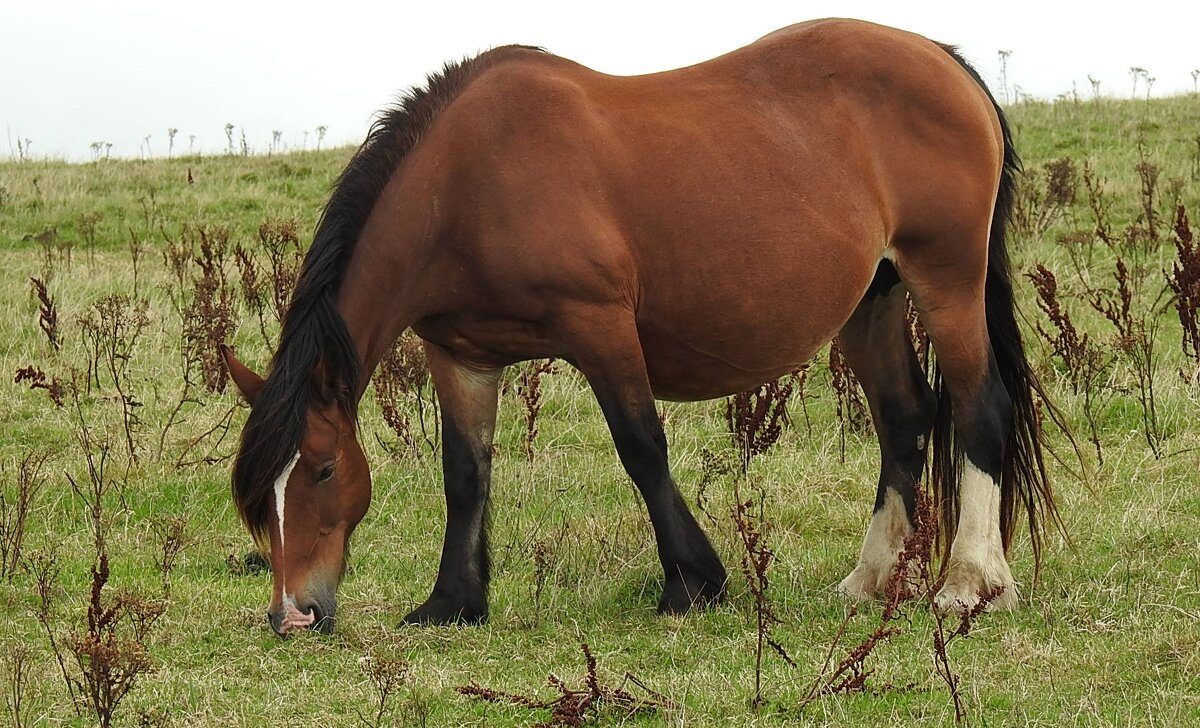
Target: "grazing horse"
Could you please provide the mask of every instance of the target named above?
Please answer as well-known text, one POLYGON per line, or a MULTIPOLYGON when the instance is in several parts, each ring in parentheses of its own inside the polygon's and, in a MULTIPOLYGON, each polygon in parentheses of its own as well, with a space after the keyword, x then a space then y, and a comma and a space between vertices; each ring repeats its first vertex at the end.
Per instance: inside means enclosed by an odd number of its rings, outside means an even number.
POLYGON ((880 440, 881 464, 874 509, 859 560, 839 589, 854 599, 881 594, 913 523, 916 484, 932 449, 935 497, 948 545, 938 605, 971 609, 984 593, 1003 590, 990 606, 1010 607, 1017 598, 1006 554, 1020 509, 1026 512, 1036 556, 1044 521, 1056 515, 1042 460, 1035 379, 1024 354, 1016 319, 1004 236, 1018 161, 1003 114, 976 72, 953 49, 912 34, 859 21, 829 19, 793 25, 709 62, 636 78, 605 75, 532 47, 501 47, 445 68, 380 116, 336 183, 305 260, 266 380, 223 351, 233 379, 251 406, 233 473, 233 494, 240 515, 274 566, 270 624, 280 635, 306 628, 331 631, 348 540, 368 508, 372 483, 357 436, 357 407, 373 369, 409 327, 422 339, 441 410, 447 524, 439 570, 430 597, 404 618, 409 623, 477 623, 488 617, 489 554, 487 532, 492 442, 501 372, 506 365, 534 358, 560 357, 583 373, 598 400, 622 462, 647 506, 665 578, 658 610, 674 614, 723 598, 727 572, 673 482, 655 399, 702 400, 743 391, 795 369, 836 335, 863 387, 880 440), (939 366, 931 387, 906 333, 906 293, 929 336, 939 366))

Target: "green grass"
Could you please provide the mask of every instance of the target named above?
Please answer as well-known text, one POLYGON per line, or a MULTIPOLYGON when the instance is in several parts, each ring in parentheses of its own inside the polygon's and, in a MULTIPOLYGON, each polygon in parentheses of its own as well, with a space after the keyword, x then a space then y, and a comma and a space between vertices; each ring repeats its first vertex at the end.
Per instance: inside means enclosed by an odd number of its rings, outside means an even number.
MULTIPOLYGON (((187 518, 190 541, 173 576, 169 610, 150 641, 156 671, 141 678, 120 710, 119 724, 136 725, 138 711, 159 710, 175 725, 353 724, 374 700, 360 660, 379 651, 408 659, 412 673, 395 700, 399 713, 426 704, 429 725, 528 725, 546 716, 461 698, 453 689, 472 681, 502 690, 550 695, 549 672, 578 685, 584 667, 577 643, 589 643, 609 684, 629 670, 678 706, 657 715, 604 714, 604 722, 640 725, 865 725, 954 722, 949 696, 932 669, 928 615, 914 609, 906 629, 872 656, 873 684, 913 685, 911 689, 826 698, 798 707, 846 610, 832 588, 853 567, 871 509, 878 455, 873 435, 848 433, 843 460, 827 372, 816 366, 808 388, 811 435, 793 402, 794 425, 774 450, 753 462, 748 480, 765 491, 771 543, 777 555, 770 594, 784 623, 775 632, 799 665, 793 670, 770 654, 765 661, 766 708, 751 710, 754 633, 752 601, 736 568, 740 548, 729 518, 733 481, 724 477, 707 489, 705 526, 733 574, 729 603, 709 612, 668 619, 655 614, 660 571, 644 509, 620 466, 597 406, 581 377, 561 366, 543 382, 545 401, 534 462, 523 456, 524 420, 515 392, 503 395, 493 485, 492 621, 478 628, 397 628, 399 618, 429 593, 440 551, 444 507, 436 456, 397 457, 371 393, 363 403, 363 438, 376 482, 372 508, 356 535, 335 636, 277 640, 265 621, 269 575, 231 575, 225 560, 251 549, 229 496, 229 460, 176 467, 187 444, 235 408, 231 430, 205 440, 218 458, 231 456, 245 411, 231 390, 188 407, 157 458, 159 436, 179 393, 179 318, 171 302, 172 279, 158 250, 186 224, 227 225, 235 242, 249 244, 266 218, 292 218, 311 231, 325 195, 351 149, 271 157, 210 157, 72 165, 50 161, 0 164, 0 328, 0 374, 32 364, 63 380, 86 359, 77 319, 100 295, 133 290, 129 229, 149 246, 139 265, 138 296, 148 299, 150 320, 129 363, 130 387, 140 402, 139 463, 125 468, 118 406, 108 385, 86 399, 84 410, 94 428, 113 437, 116 487, 107 503, 113 586, 153 594, 159 589, 153 522, 172 515, 187 518), (63 350, 53 353, 38 330, 29 276, 45 278, 58 301, 63 350), (546 586, 536 606, 533 544, 551 546, 546 586), (82 239, 80 217, 100 213, 93 252, 82 239), (60 235, 48 254, 32 237, 54 226, 60 235)), ((1074 548, 1052 537, 1037 585, 1027 542, 1020 539, 1012 557, 1024 594, 1018 611, 987 616, 951 652, 972 721, 981 725, 1189 725, 1200 718, 1200 504, 1195 475, 1200 464, 1200 385, 1183 383, 1179 325, 1169 307, 1160 315, 1158 389, 1167 455, 1156 460, 1145 443, 1128 365, 1118 361, 1100 418, 1104 464, 1084 444, 1087 484, 1062 435, 1053 433, 1053 471, 1074 548)), ((1030 170, 1059 157, 1093 161, 1114 200, 1113 220, 1122 227, 1138 215, 1138 138, 1161 171, 1162 187, 1200 215, 1199 96, 1144 102, 1025 103, 1010 110, 1018 145, 1030 170)), ((56 553, 62 568, 56 607, 64 629, 81 623, 92 561, 89 520, 65 479, 85 470, 70 411, 54 408, 45 393, 10 384, 1 389, 0 486, 12 497, 15 463, 31 449, 52 452, 29 524, 26 550, 56 553)), ((24 712, 26 725, 89 725, 73 713, 47 645, 34 620, 31 579, 20 573, 0 587, 0 657, 18 641, 36 651, 24 712)), ((703 449, 729 452, 719 403, 664 404, 673 469, 689 502, 695 503, 703 449)), ((1088 225, 1083 197, 1043 239, 1013 241, 1018 270, 1042 261, 1059 275, 1073 316, 1105 343, 1112 334, 1086 304, 1056 234, 1088 225)), ((1044 320, 1023 277, 1019 286, 1032 356, 1082 439, 1083 409, 1031 326, 1044 320)), ((261 371, 271 351, 248 312, 234 339, 244 360, 261 371)), ((850 645, 873 629, 879 607, 867 605, 847 630, 850 645)), ((1086 274, 1102 284, 1111 276, 1112 255, 1100 248, 1086 274)), ((1144 256, 1148 272, 1169 267, 1173 249, 1167 241, 1144 256)))

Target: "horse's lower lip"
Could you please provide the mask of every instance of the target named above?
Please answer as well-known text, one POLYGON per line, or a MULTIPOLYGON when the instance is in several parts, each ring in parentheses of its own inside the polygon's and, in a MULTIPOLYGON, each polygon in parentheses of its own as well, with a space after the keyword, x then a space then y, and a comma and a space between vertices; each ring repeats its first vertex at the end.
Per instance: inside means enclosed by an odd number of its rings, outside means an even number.
POLYGON ((332 614, 326 614, 319 604, 314 602, 302 608, 290 603, 286 605, 281 618, 271 616, 270 621, 273 630, 279 636, 284 638, 301 631, 310 630, 325 634, 332 634, 336 621, 332 614))
POLYGON ((319 611, 313 607, 300 608, 289 600, 285 600, 282 612, 270 615, 271 624, 274 631, 281 636, 285 637, 292 633, 308 629, 320 618, 319 611))
POLYGON ((282 636, 286 636, 296 632, 308 629, 315 619, 311 613, 307 613, 294 616, 290 614, 286 616, 279 626, 276 632, 282 636))

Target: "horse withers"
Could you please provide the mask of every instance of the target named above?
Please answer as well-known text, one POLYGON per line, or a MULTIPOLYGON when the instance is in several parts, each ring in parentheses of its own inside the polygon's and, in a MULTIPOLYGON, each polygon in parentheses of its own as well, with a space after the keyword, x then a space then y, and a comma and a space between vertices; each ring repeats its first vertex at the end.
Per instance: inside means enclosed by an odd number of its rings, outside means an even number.
POLYGON ((1006 556, 1019 510, 1026 510, 1035 553, 1054 502, 1044 471, 1033 393, 1041 390, 1025 358, 1016 322, 1004 235, 1018 162, 1003 114, 974 70, 953 49, 909 33, 858 21, 832 19, 796 24, 712 61, 637 78, 609 76, 531 47, 506 46, 446 67, 379 117, 333 189, 304 263, 266 380, 224 352, 234 380, 251 406, 233 473, 233 494, 241 517, 273 563, 272 627, 282 635, 307 627, 331 631, 348 540, 370 503, 371 479, 357 436, 357 406, 372 372, 400 334, 411 327, 422 339, 441 408, 447 522, 439 571, 430 597, 404 618, 411 623, 472 623, 487 619, 489 574, 487 515, 493 431, 502 369, 532 358, 560 357, 584 373, 609 424, 618 455, 646 503, 665 575, 659 611, 675 614, 723 598, 727 572, 673 482, 655 399, 702 400, 744 391, 796 368, 836 335, 863 387, 880 437, 881 465, 874 511, 857 564, 839 589, 855 599, 879 595, 894 569, 903 540, 912 530, 916 485, 931 449, 935 463, 934 493, 949 547, 938 605, 968 609, 999 589, 991 607, 1011 607, 1017 596, 1006 556), (906 335, 905 296, 910 296, 936 353, 938 371, 932 388, 906 335))

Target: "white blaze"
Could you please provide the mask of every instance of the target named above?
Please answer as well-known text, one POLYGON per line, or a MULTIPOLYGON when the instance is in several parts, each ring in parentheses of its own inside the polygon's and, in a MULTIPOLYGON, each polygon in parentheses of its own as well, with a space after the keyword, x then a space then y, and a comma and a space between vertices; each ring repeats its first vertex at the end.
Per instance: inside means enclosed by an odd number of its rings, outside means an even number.
POLYGON ((278 525, 280 548, 280 553, 282 557, 284 545, 284 528, 285 500, 286 488, 291 474, 300 457, 300 453, 298 450, 274 483, 275 502, 278 525))

